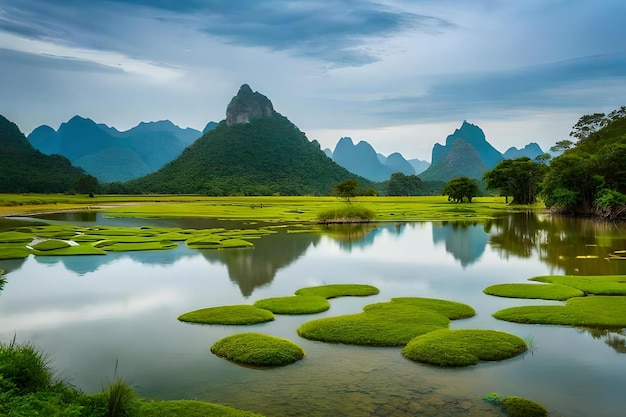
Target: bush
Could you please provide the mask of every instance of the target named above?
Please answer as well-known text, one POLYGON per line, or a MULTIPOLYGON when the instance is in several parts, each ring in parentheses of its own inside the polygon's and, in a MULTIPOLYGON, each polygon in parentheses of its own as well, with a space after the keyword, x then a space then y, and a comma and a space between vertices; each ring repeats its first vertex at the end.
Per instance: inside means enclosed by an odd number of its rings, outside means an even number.
POLYGON ((107 388, 105 392, 106 410, 105 417, 130 417, 138 415, 138 407, 139 405, 137 396, 134 390, 125 382, 121 379, 118 378, 111 384, 107 388))
POLYGON ((51 385, 53 380, 52 371, 48 357, 40 351, 31 343, 17 344, 14 338, 10 343, 6 344, 0 343, 0 378, 0 387, 4 386, 3 390, 7 388, 13 389, 20 394, 32 393, 38 391, 48 389, 51 385))

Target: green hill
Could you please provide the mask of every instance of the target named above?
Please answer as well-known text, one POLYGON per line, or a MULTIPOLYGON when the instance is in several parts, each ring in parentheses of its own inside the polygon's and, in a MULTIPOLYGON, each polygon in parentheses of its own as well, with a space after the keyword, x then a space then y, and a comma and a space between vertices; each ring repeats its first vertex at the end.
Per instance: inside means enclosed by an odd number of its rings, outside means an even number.
POLYGON ((33 148, 24 135, 15 124, 0 115, 0 193, 21 193, 25 192, 48 193, 54 193, 65 192, 73 189, 78 180, 85 173, 82 169, 72 166, 67 158, 57 155, 46 155, 33 148))
POLYGON ((368 180, 356 176, 332 161, 321 149, 316 141, 311 142, 300 130, 285 117, 275 111, 269 99, 244 84, 228 106, 226 120, 219 123, 216 128, 206 133, 192 145, 185 149, 180 156, 156 172, 125 184, 128 192, 183 193, 217 195, 243 194, 248 195, 270 195, 274 194, 293 195, 329 195, 333 186, 347 178, 355 178, 364 188, 373 186, 368 180))

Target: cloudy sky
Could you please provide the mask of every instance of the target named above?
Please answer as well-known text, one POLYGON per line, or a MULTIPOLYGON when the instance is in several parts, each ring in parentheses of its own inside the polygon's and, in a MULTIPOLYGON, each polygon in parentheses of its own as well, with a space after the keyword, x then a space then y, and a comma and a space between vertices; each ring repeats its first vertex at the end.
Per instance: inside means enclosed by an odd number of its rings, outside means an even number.
POLYGON ((226 106, 243 82, 271 99, 276 110, 291 120, 311 138, 332 149, 342 135, 369 142, 383 155, 398 151, 408 158, 429 159, 433 143, 441 142, 465 120, 481 126, 490 142, 501 151, 536 140, 544 149, 567 137, 571 127, 584 113, 607 112, 626 104, 626 1, 620 0, 113 0, 0 0, 0 113, 17 124, 26 135, 43 123, 55 128, 77 114, 125 130, 143 121, 169 119, 179 126, 202 129, 208 121, 224 120, 226 106))

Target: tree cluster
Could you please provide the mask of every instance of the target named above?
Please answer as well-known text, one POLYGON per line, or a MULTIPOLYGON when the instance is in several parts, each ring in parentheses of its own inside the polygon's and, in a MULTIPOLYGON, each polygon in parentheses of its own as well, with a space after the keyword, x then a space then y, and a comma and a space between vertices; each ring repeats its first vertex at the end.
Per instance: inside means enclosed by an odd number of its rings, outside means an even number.
POLYGON ((478 181, 467 177, 462 176, 454 178, 447 182, 443 190, 443 195, 448 195, 448 201, 452 201, 456 203, 461 203, 465 200, 470 203, 472 202, 472 198, 479 195, 478 181))

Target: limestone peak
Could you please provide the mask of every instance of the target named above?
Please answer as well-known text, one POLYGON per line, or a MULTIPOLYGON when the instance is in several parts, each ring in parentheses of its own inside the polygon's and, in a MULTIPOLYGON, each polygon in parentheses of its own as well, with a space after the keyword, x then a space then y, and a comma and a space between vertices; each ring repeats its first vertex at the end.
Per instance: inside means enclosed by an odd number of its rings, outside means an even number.
POLYGON ((228 126, 249 123, 252 119, 259 118, 266 118, 270 117, 275 113, 271 101, 265 96, 252 90, 248 84, 243 84, 240 88, 236 96, 230 102, 227 107, 226 114, 226 121, 228 126))

